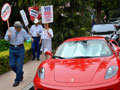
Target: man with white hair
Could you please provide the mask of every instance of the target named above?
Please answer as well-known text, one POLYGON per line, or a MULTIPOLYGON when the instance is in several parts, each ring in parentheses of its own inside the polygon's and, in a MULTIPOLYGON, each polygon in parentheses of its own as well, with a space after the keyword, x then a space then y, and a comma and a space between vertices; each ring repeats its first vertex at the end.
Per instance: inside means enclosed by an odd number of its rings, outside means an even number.
POLYGON ((11 68, 16 74, 15 83, 14 81, 13 87, 15 87, 19 85, 20 81, 24 80, 23 79, 23 74, 24 74, 23 70, 24 56, 25 51, 24 48, 24 41, 29 40, 31 39, 29 35, 25 30, 24 28, 23 30, 22 23, 20 21, 16 21, 14 24, 14 27, 10 27, 7 31, 4 38, 5 38, 6 41, 9 41, 10 45, 9 52, 9 63, 11 68))
POLYGON ((42 25, 39 25, 39 22, 37 18, 35 18, 34 22, 35 24, 31 26, 30 31, 30 35, 32 36, 33 40, 32 45, 31 45, 33 57, 32 59, 33 61, 36 57, 36 55, 35 51, 37 48, 37 59, 39 62, 40 56, 40 48, 39 44, 41 36, 42 30, 43 29, 42 25))

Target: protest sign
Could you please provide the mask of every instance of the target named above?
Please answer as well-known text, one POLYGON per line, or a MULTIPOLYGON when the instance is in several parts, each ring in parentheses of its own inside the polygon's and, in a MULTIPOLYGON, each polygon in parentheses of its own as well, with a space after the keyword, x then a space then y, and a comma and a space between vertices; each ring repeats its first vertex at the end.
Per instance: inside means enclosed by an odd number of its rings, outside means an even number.
POLYGON ((29 23, 25 12, 24 10, 21 10, 20 13, 24 22, 25 26, 28 26, 29 23))
POLYGON ((49 23, 53 22, 53 5, 48 5, 50 6, 41 6, 42 18, 42 23, 49 23))
POLYGON ((36 6, 32 7, 30 7, 28 8, 31 20, 34 21, 35 18, 40 19, 41 18, 41 14, 39 10, 41 10, 36 6))
POLYGON ((10 16, 11 12, 11 5, 10 7, 9 3, 5 3, 2 8, 1 13, 1 17, 3 21, 7 21, 8 29, 10 32, 9 20, 8 20, 10 16))
POLYGON ((9 19, 11 12, 11 6, 7 3, 5 3, 2 8, 1 13, 1 17, 3 21, 7 21, 9 19))

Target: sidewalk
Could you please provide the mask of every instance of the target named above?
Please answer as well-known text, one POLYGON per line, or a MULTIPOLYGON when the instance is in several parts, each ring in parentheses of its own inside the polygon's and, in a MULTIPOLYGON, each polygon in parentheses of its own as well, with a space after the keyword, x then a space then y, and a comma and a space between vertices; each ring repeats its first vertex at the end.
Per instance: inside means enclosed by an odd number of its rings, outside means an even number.
POLYGON ((44 56, 42 54, 41 59, 40 61, 35 61, 37 60, 33 61, 29 61, 28 63, 24 64, 23 71, 24 69, 24 77, 22 82, 20 82, 19 86, 15 87, 12 87, 12 86, 14 82, 15 77, 15 73, 12 71, 10 71, 2 75, 0 75, 0 90, 23 90, 23 88, 25 88, 28 84, 32 82, 36 73, 36 71, 40 63, 44 60, 44 56))

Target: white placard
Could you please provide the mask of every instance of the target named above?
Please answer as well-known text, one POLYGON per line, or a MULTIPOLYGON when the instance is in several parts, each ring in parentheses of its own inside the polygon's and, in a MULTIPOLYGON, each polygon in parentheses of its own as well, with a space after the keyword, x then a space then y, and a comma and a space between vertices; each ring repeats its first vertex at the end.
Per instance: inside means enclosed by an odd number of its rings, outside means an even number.
POLYGON ((25 12, 24 10, 21 10, 20 13, 24 22, 25 26, 28 26, 29 23, 25 12))
POLYGON ((33 9, 30 10, 30 15, 36 18, 38 17, 39 13, 39 12, 33 9))
POLYGON ((11 6, 7 3, 5 3, 2 8, 1 13, 1 17, 3 21, 7 21, 9 19, 11 12, 11 6))
POLYGON ((53 21, 53 5, 48 5, 50 6, 41 6, 42 18, 42 23, 52 23, 53 21))

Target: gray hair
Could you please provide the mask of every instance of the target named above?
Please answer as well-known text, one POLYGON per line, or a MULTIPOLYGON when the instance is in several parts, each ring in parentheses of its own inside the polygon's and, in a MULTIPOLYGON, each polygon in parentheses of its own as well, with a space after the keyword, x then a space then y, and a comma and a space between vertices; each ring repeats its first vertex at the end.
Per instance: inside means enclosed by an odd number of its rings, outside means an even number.
POLYGON ((21 22, 20 21, 16 21, 15 23, 14 21, 14 27, 17 28, 21 29, 23 26, 21 22))

